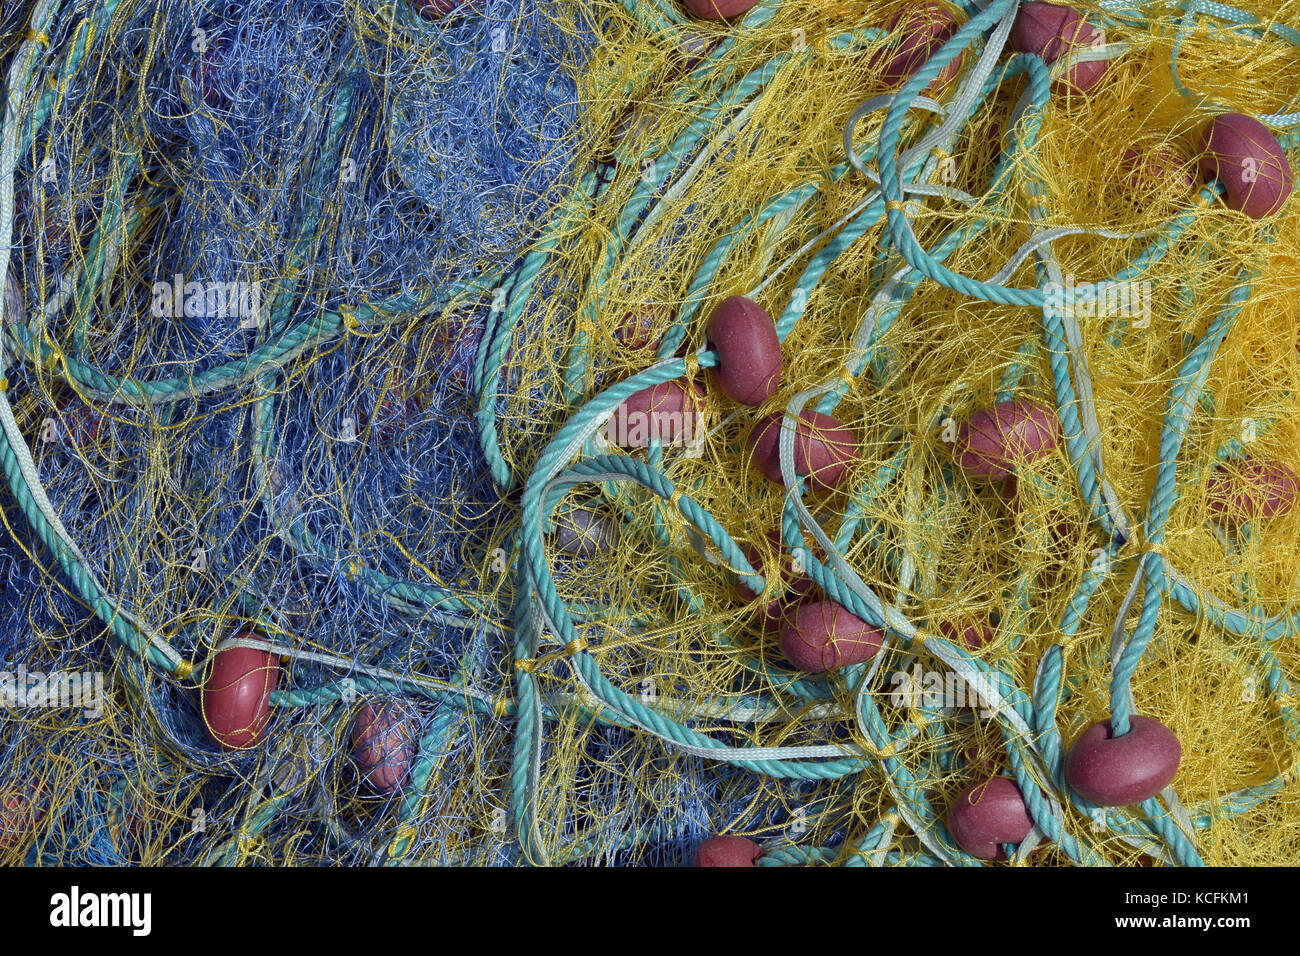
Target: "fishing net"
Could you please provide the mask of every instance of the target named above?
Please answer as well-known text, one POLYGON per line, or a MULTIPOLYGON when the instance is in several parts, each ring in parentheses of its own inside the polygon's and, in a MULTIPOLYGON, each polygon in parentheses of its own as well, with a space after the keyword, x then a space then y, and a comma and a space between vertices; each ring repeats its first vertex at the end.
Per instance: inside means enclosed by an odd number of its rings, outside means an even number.
POLYGON ((1295 158, 1297 5, 1107 2, 1079 8, 1100 36, 1050 61, 1008 48, 1016 3, 939 5, 955 28, 891 79, 912 4, 763 2, 728 22, 694 18, 674 2, 488 0, 436 16, 432 1, 4 4, 6 87, 0 226, 9 230, 0 451, 7 477, 0 663, 23 686, 103 686, 89 706, 11 705, 0 716, 0 862, 269 864, 684 864, 715 833, 754 839, 763 865, 980 865, 947 824, 953 806, 990 774, 1014 781, 1032 825, 1001 853, 1024 865, 1279 864, 1300 860, 1293 681, 1300 666, 1300 517, 1289 509, 1300 470, 1297 315, 1300 237, 1291 207, 1260 219, 1233 208, 1223 180, 1201 176, 1202 132, 1215 113, 1257 116, 1295 158), (1182 744, 1176 779, 1142 802, 1102 807, 1068 785, 1065 757, 1087 726, 1108 720, 1119 738, 1136 718, 1158 719, 1182 744), (723 395, 709 316, 735 294, 757 301, 774 320, 782 361, 777 391, 754 407, 723 395), (779 635, 798 598, 832 601, 882 635, 871 659, 814 673, 794 668, 779 635), (799 441, 786 426, 767 476, 748 439, 763 418, 828 414, 852 434, 852 461, 834 489, 799 476, 799 441), (963 464, 967 422, 1009 404, 1040 409, 1060 440, 993 476, 963 464), (213 715, 223 652, 264 654, 266 718, 243 747, 219 746, 213 715), (665 384, 699 397, 691 427, 641 439, 614 432, 626 399, 665 384), (1068 71, 1105 62, 1100 83, 1072 88, 1068 71), (1291 494, 1259 503, 1267 477, 1291 494))

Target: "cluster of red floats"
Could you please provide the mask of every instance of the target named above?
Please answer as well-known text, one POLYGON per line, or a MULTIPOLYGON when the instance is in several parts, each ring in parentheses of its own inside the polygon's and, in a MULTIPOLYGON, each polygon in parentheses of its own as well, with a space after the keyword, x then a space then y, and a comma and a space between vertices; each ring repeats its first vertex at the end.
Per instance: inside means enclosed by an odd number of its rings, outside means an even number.
MULTIPOLYGON (((777 393, 782 371, 781 343, 771 316, 757 303, 743 296, 730 296, 716 306, 706 324, 707 345, 719 360, 711 375, 714 386, 731 400, 749 407, 761 407, 777 393)), ((793 431, 793 464, 796 477, 807 480, 811 491, 829 491, 839 486, 860 454, 854 432, 832 416, 806 409, 787 424, 784 411, 775 411, 760 418, 751 429, 747 443, 750 459, 761 474, 774 483, 783 484, 779 456, 779 442, 783 427, 793 431)), ((879 633, 834 602, 824 601, 804 606, 782 629, 782 649, 791 662, 802 669, 820 671, 869 659, 879 646, 879 633)), ((609 436, 627 447, 640 447, 647 432, 669 442, 699 431, 707 394, 699 382, 691 386, 680 378, 635 392, 614 411, 609 436), (637 421, 649 421, 649 427, 633 428, 637 421)), ((758 602, 765 623, 776 626, 786 616, 780 599, 764 600, 740 584, 739 589, 746 600, 758 602)), ((656 336, 636 318, 622 325, 647 345, 656 336)), ((812 590, 812 581, 802 576, 788 585, 791 594, 802 598, 812 590)), ((779 569, 766 569, 765 577, 780 581, 785 564, 779 569)), ((760 556, 754 548, 746 548, 752 564, 760 563, 760 556)), ((768 535, 774 546, 782 548, 778 535, 768 535)))
MULTIPOLYGON (((1101 807, 1118 807, 1138 804, 1158 794, 1174 780, 1181 758, 1181 747, 1174 733, 1155 719, 1133 716, 1128 733, 1115 738, 1109 721, 1098 722, 1087 729, 1075 742, 1067 754, 1065 770, 1070 787, 1083 798, 1101 807)), ((1004 846, 1022 844, 1035 826, 1016 780, 998 774, 985 764, 977 764, 977 779, 958 794, 948 811, 948 829, 957 845, 974 857, 989 860, 1006 859, 1004 846)))
MULTIPOLYGON (((1292 190, 1292 169, 1276 137, 1259 120, 1236 112, 1213 116, 1201 132, 1198 167, 1206 182, 1217 180, 1223 186, 1225 206, 1257 219, 1272 216, 1283 207, 1292 190)), ((897 14, 886 26, 887 33, 898 36, 871 57, 869 65, 886 82, 897 86, 914 74, 960 29, 960 21, 948 8, 932 2, 919 3, 912 11, 897 14)), ((1067 5, 1036 1, 1020 5, 1008 39, 1012 52, 1038 55, 1048 66, 1071 53, 1104 48, 1104 34, 1088 23, 1077 10, 1067 5)), ((1105 58, 1075 63, 1051 84, 1057 95, 1087 93, 1100 83, 1110 63, 1105 58)), ((731 20, 749 11, 758 0, 682 0, 689 13, 704 19, 731 20)), ((1152 164, 1135 154, 1125 158, 1130 165, 1165 170, 1174 181, 1194 185, 1184 166, 1169 155, 1157 156, 1152 164)), ((961 68, 960 55, 943 68, 924 92, 931 95, 948 83, 961 68)))
MULTIPOLYGON (((780 628, 779 646, 786 659, 799 670, 816 673, 870 661, 882 646, 885 632, 861 620, 836 602, 814 598, 815 584, 806 576, 788 571, 796 566, 777 533, 767 535, 774 558, 764 563, 758 549, 747 545, 744 552, 780 595, 774 600, 737 582, 737 594, 754 605, 758 622, 765 631, 780 628)), ((1156 796, 1174 780, 1181 758, 1181 744, 1169 728, 1150 717, 1132 716, 1127 733, 1116 737, 1108 719, 1094 724, 1075 741, 1066 758, 1065 775, 1073 791, 1098 806, 1129 806, 1156 796)), ((1052 410, 1027 399, 1013 399, 976 411, 958 427, 953 452, 956 462, 971 479, 991 483, 1014 481, 1015 468, 1032 464, 1053 454, 1062 440, 1059 419, 1052 410)), ((948 822, 953 839, 966 851, 982 859, 1003 859, 1005 845, 1021 843, 1034 826, 1016 781, 981 769, 980 778, 961 792, 950 807, 948 822)), ((773 395, 780 370, 767 347, 752 343, 768 341, 767 328, 753 319, 757 306, 728 299, 710 321, 709 342, 720 356, 715 381, 728 383, 727 395, 765 401, 773 395), (715 330, 724 323, 751 336, 747 347, 715 330)), ((1276 516, 1291 510, 1297 491, 1296 474, 1280 462, 1247 459, 1217 466, 1207 482, 1208 512, 1227 524, 1276 516)), ((795 462, 799 475, 814 478, 813 488, 834 488, 858 454, 853 436, 839 422, 807 412, 796 433, 795 462)), ((759 845, 740 836, 714 837, 701 844, 694 863, 699 866, 751 866, 761 851, 759 845)), ((782 412, 760 420, 748 442, 757 468, 773 482, 782 480, 773 450, 782 412)), ((994 624, 987 618, 939 625, 944 638, 977 651, 994 639, 994 624)))
MULTIPOLYGON (((280 662, 275 654, 260 647, 233 645, 216 652, 201 692, 201 711, 209 738, 225 751, 247 750, 259 745, 271 722, 270 696, 280 683, 280 662)), ((395 698, 362 703, 354 716, 350 734, 352 755, 362 779, 377 793, 386 795, 398 791, 408 779, 417 751, 418 715, 411 706, 395 698)), ((259 635, 242 631, 235 640, 260 641, 259 635)))
MULTIPOLYGON (((776 559, 765 562, 757 548, 745 546, 748 561, 770 581, 774 599, 737 582, 738 595, 754 605, 758 621, 765 631, 780 628, 780 652, 797 669, 815 674, 869 661, 880 651, 885 634, 833 601, 815 598, 812 579, 788 570, 797 566, 776 531, 766 536, 776 559)), ((1172 782, 1181 760, 1181 746, 1172 731, 1155 719, 1134 715, 1127 733, 1115 737, 1109 720, 1095 723, 1069 748, 1065 775, 1075 793, 1100 806, 1128 806, 1154 797, 1172 782)), ((1012 399, 976 411, 958 427, 953 450, 955 461, 972 480, 994 483, 1014 481, 1015 469, 1052 456, 1063 438, 1056 412, 1028 399, 1012 399)), ((780 345, 771 317, 754 302, 735 295, 717 306, 707 325, 708 345, 718 356, 713 383, 733 401, 758 407, 775 396, 781 373, 780 345)), ((1020 843, 1034 826, 1016 781, 986 773, 960 793, 949 810, 949 829, 958 845, 980 859, 1002 859, 1004 845, 1020 843)), ((1247 460, 1218 466, 1207 482, 1208 510, 1226 523, 1280 515, 1292 507, 1298 486, 1295 475, 1282 463, 1247 460)), ((794 422, 794 471, 816 491, 835 489, 859 455, 854 433, 832 417, 805 410, 794 422)), ((699 414, 706 393, 676 380, 634 393, 615 415, 661 411, 699 414)), ((750 433, 748 445, 754 466, 772 482, 782 483, 777 444, 785 415, 779 410, 760 419, 750 433)), ((704 841, 694 861, 699 866, 752 866, 762 848, 744 837, 724 836, 704 841)), ((994 626, 988 618, 940 625, 941 635, 976 652, 994 639, 994 626)))
MULTIPOLYGON (((1074 792, 1098 806, 1116 807, 1138 804, 1157 795, 1174 780, 1181 758, 1181 746, 1175 734, 1165 725, 1150 717, 1132 716, 1127 733, 1116 737, 1109 720, 1094 723, 1076 740, 1066 756, 1065 776, 1074 792)), ((1017 465, 1029 464, 1054 452, 1060 440, 1059 420, 1046 408, 1024 400, 1012 400, 974 413, 958 431, 955 452, 958 463, 970 477, 992 482, 1008 478, 1017 465)), ((1020 843, 1033 827, 1017 784, 1006 777, 982 778, 960 793, 949 812, 949 829, 959 846, 971 854, 986 859, 1001 859, 1002 845, 1020 843)), ((1226 524, 1283 514, 1291 508, 1298 488, 1295 474, 1281 462, 1247 460, 1217 466, 1207 482, 1207 511, 1226 524)))
MULTIPOLYGON (((1115 738, 1107 720, 1093 725, 1075 743, 1066 757, 1066 776, 1073 791, 1102 808, 1136 805, 1158 794, 1172 782, 1181 758, 1181 745, 1169 729, 1154 719, 1134 716, 1127 734, 1115 738)), ((999 773, 988 761, 975 761, 971 762, 977 778, 957 794, 948 811, 947 826, 952 839, 964 851, 977 858, 990 861, 1007 859, 1005 846, 1018 846, 1029 837, 1035 825, 1017 781, 999 773)), ((708 838, 699 845, 692 865, 699 867, 754 867, 763 849, 758 843, 740 836, 727 835, 708 838)))

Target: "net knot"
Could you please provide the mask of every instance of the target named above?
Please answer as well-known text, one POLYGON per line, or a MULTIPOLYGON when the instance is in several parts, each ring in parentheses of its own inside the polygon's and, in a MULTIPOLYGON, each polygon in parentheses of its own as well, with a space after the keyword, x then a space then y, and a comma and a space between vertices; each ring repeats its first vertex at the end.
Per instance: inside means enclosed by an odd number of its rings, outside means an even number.
POLYGON ((685 376, 688 381, 693 381, 698 374, 700 369, 699 358, 694 353, 684 356, 685 370, 685 376))

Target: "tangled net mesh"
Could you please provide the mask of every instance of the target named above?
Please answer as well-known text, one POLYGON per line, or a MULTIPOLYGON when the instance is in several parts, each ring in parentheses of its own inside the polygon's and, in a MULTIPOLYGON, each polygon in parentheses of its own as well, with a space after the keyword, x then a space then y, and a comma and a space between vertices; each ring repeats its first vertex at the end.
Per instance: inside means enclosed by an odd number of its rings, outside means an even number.
POLYGON ((999 52, 1015 3, 941 7, 973 26, 957 73, 923 92, 952 53, 937 56, 904 87, 878 68, 902 2, 761 3, 732 24, 691 19, 673 2, 489 0, 445 19, 424 19, 409 2, 261 0, 230 4, 111 1, 3 5, 7 77, 0 225, 9 229, 0 451, 7 477, 0 660, 7 672, 102 676, 97 708, 11 707, 0 714, 0 862, 201 864, 684 863, 709 834, 742 834, 762 844, 761 864, 973 865, 945 818, 982 767, 1016 779, 1036 832, 1007 854, 1025 865, 1278 865, 1300 859, 1294 680, 1300 668, 1300 515, 1215 504, 1216 481, 1248 481, 1251 461, 1300 468, 1299 227, 1290 207, 1261 222, 1235 211, 1194 171, 1212 112, 1260 115, 1296 157, 1298 5, 1106 2, 1079 8, 1104 34, 1105 79, 1085 94, 1051 83, 1068 64, 999 52), (1098 808, 1066 786, 1063 756, 1088 725, 1139 714, 1160 720, 1183 744, 1175 786, 1138 806, 1098 808), (873 660, 815 675, 794 670, 738 582, 774 601, 800 577, 888 635, 873 660), (763 415, 807 407, 831 414, 854 433, 857 459, 833 492, 767 480, 745 441, 763 415), (715 305, 738 293, 764 306, 783 340, 780 389, 760 408, 736 404, 716 387, 706 325, 715 305), (1064 440, 1001 482, 971 477, 958 465, 957 424, 1012 398, 1055 410, 1064 440), (235 645, 267 650, 280 668, 265 729, 247 749, 217 747, 200 700, 217 652, 235 645), (609 415, 637 389, 676 379, 700 384, 703 427, 692 442, 623 449, 603 437, 609 415), (413 743, 407 777, 386 793, 357 766, 355 721, 361 706, 394 707, 413 743), (1118 278, 1142 309, 1044 307, 1044 288, 1062 276, 1079 285, 1118 278), (990 625, 980 647, 958 636, 975 621, 990 625))

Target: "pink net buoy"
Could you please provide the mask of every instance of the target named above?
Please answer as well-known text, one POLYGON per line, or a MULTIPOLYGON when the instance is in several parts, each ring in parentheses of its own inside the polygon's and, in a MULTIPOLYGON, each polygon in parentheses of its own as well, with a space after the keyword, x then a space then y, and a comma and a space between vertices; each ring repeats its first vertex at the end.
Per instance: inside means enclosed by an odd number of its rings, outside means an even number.
POLYGON ((742 296, 731 296, 718 305, 710 316, 706 329, 708 346, 718 354, 719 365, 712 370, 714 380, 722 392, 739 403, 752 406, 761 405, 776 393, 782 370, 782 351, 775 324, 766 311, 756 303, 742 296))
POLYGON ((481 0, 412 0, 412 6, 416 13, 427 20, 434 20, 444 18, 469 9, 475 6, 481 0))
POLYGON ((652 439, 659 439, 663 444, 676 445, 689 444, 702 438, 705 391, 699 382, 689 388, 681 378, 638 390, 619 405, 606 428, 606 438, 612 444, 625 448, 648 447, 652 439))
MULTIPOLYGON (((794 421, 794 466, 797 475, 809 478, 813 490, 828 490, 837 486, 846 475, 850 464, 858 459, 859 447, 853 432, 832 416, 805 409, 794 421)), ((782 483, 779 454, 779 442, 784 420, 784 412, 775 412, 761 419, 753 428, 748 439, 748 447, 754 464, 763 475, 773 482, 782 483)))
POLYGON ((1087 800, 1102 806, 1125 806, 1140 803, 1160 793, 1175 777, 1181 758, 1181 745, 1169 727, 1152 718, 1134 715, 1130 720, 1130 731, 1122 737, 1114 737, 1109 719, 1099 722, 1088 728, 1070 748, 1065 763, 1066 778, 1073 789, 1087 800))
MULTIPOLYGON (((935 3, 927 3, 909 12, 901 12, 891 19, 886 28, 891 33, 902 26, 902 37, 890 46, 873 54, 868 63, 871 68, 890 84, 900 83, 921 70, 929 59, 958 31, 960 24, 956 16, 949 10, 935 3)), ((957 74, 961 66, 960 54, 941 69, 925 90, 928 95, 940 89, 957 74)))
POLYGON ((992 777, 969 786, 961 792, 950 807, 947 822, 954 841, 966 852, 980 859, 994 860, 1007 858, 1001 844, 1020 844, 1033 828, 1033 822, 1016 781, 1003 777, 992 777))
POLYGON ((1293 183, 1291 165, 1275 136, 1258 120, 1241 113, 1215 115, 1203 130, 1201 138, 1203 153, 1197 165, 1207 180, 1216 179, 1225 187, 1225 205, 1256 219, 1265 218, 1279 212, 1291 194, 1293 183))
POLYGON ((0 850, 8 849, 22 844, 45 816, 45 810, 40 804, 40 786, 34 782, 24 788, 20 785, 11 785, 0 792, 0 850))
POLYGON ((613 338, 625 349, 636 352, 657 350, 665 335, 672 318, 672 312, 666 306, 656 305, 647 305, 636 309, 627 311, 613 330, 613 338))
MULTIPOLYGON (((783 587, 778 598, 760 603, 756 616, 762 630, 772 630, 778 628, 816 589, 814 582, 804 574, 797 571, 793 557, 784 545, 779 532, 773 530, 767 536, 777 554, 776 560, 762 562, 760 550, 750 545, 744 545, 743 549, 752 566, 768 579, 775 578, 783 587)), ((757 602, 761 595, 753 591, 738 579, 735 592, 747 602, 757 602)))
POLYGON ((782 627, 779 646, 787 660, 799 670, 815 673, 868 661, 879 651, 885 636, 882 630, 863 621, 836 602, 824 600, 803 603, 782 627))
POLYGON ((1123 154, 1122 165, 1127 183, 1137 198, 1143 199, 1166 192, 1172 186, 1181 192, 1188 192, 1194 187, 1196 182, 1191 162, 1180 156, 1172 147, 1161 146, 1154 149, 1145 150, 1129 147, 1123 154))
MULTIPOLYGON (((215 656, 210 672, 201 692, 201 710, 210 738, 224 749, 235 750, 252 748, 261 740, 270 721, 269 696, 279 682, 279 663, 272 654, 259 648, 236 646, 219 651, 215 656)), ((259 637, 250 633, 239 633, 236 638, 246 639, 259 637)))
POLYGON ((1016 399, 1001 402, 976 412, 958 429, 954 449, 958 464, 971 476, 995 481, 1007 478, 1015 466, 1034 462, 1051 454, 1057 446, 1060 436, 1059 422, 1054 412, 1030 400, 1016 399))
POLYGON ((351 736, 352 751, 358 768, 366 782, 379 793, 388 794, 398 790, 406 780, 416 753, 416 735, 413 725, 413 714, 397 700, 387 700, 375 703, 367 702, 360 707, 352 725, 351 736))
POLYGON ((74 395, 61 400, 58 405, 58 413, 52 420, 53 438, 63 446, 84 450, 96 446, 104 436, 107 424, 104 416, 74 395))
POLYGON ((230 104, 230 91, 227 87, 227 79, 224 75, 226 47, 225 41, 216 37, 210 39, 204 37, 195 44, 201 44, 201 48, 195 51, 195 57, 188 69, 188 81, 198 101, 212 109, 222 109, 230 104))
MULTIPOLYGON (((1049 65, 1075 48, 1086 48, 1100 43, 1103 39, 1100 33, 1083 19, 1077 11, 1068 6, 1034 0, 1021 6, 1014 21, 1009 40, 1011 48, 1018 52, 1036 54, 1049 65)), ((1086 92, 1098 84, 1108 65, 1106 60, 1077 63, 1053 83, 1053 89, 1065 89, 1078 93, 1086 92)))
POLYGON ((693 15, 702 19, 727 20, 739 17, 746 13, 757 4, 758 0, 683 0, 683 5, 693 15))
POLYGON ((1267 518, 1285 514, 1293 507, 1298 488, 1297 476, 1288 466, 1280 462, 1255 459, 1234 461, 1231 466, 1219 464, 1207 479, 1207 510, 1222 522, 1231 523, 1267 518))
POLYGON ((762 852, 761 846, 755 842, 743 837, 731 835, 710 837, 699 844, 692 862, 693 867, 752 867, 762 852))
POLYGON ((956 623, 947 621, 940 623, 939 630, 942 636, 951 643, 958 645, 964 645, 971 650, 978 650, 994 640, 994 630, 987 617, 978 620, 970 619, 956 623))

